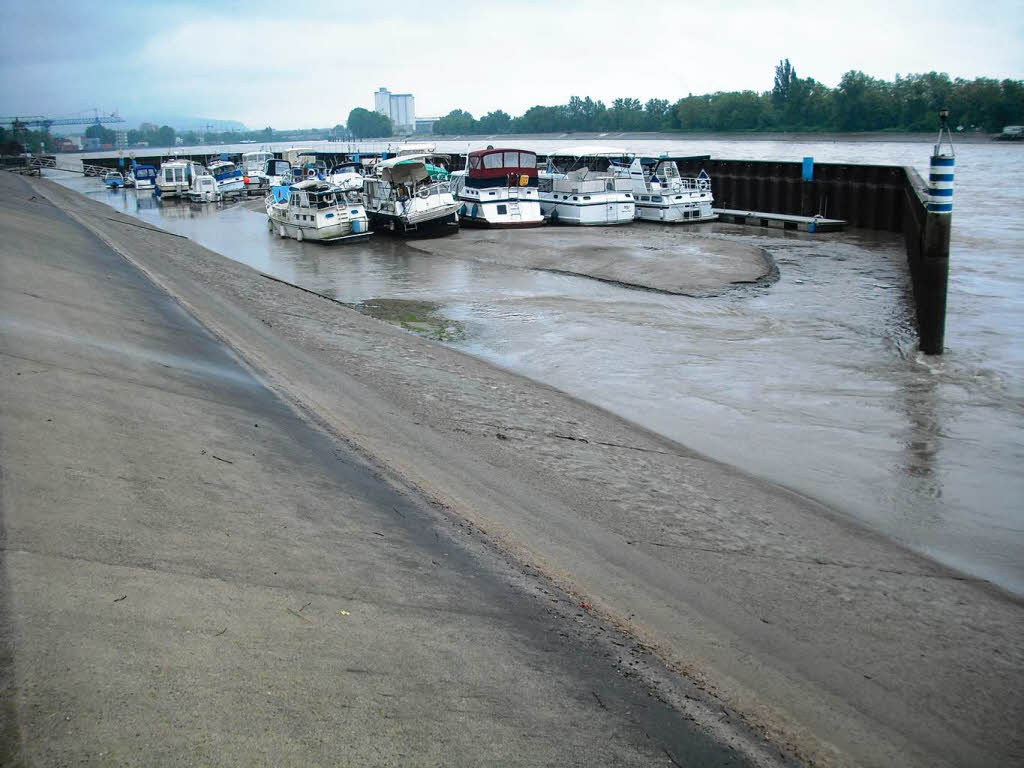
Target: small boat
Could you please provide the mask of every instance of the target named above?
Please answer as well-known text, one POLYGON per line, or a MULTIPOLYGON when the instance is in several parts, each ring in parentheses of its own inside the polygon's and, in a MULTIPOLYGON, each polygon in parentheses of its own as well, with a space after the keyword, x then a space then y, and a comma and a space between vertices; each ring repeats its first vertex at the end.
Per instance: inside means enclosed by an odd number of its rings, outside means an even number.
POLYGON ((135 165, 133 169, 130 171, 129 176, 132 180, 136 189, 152 189, 155 187, 157 172, 153 166, 147 165, 135 165))
POLYGON ((123 188, 125 185, 125 180, 122 174, 117 171, 111 171, 106 173, 103 180, 105 185, 109 188, 114 189, 123 188))
POLYGON ((231 161, 219 160, 211 163, 208 168, 209 172, 215 179, 218 193, 222 195, 229 193, 242 192, 245 187, 243 174, 231 161))
POLYGON ((427 160, 433 157, 429 154, 399 156, 381 162, 376 165, 377 176, 365 178, 363 195, 371 225, 395 232, 458 231, 458 207, 447 181, 435 181, 427 168, 427 160))
POLYGON ((362 167, 360 163, 352 162, 346 162, 334 166, 326 175, 324 179, 344 191, 362 191, 364 182, 364 177, 362 173, 362 167))
POLYGON ((493 148, 469 152, 466 171, 457 171, 452 174, 452 190, 459 207, 460 222, 469 225, 497 228, 532 227, 544 224, 538 191, 537 155, 530 151, 508 148, 493 148))
POLYGON ((188 196, 194 178, 206 173, 206 169, 199 163, 194 161, 181 159, 174 159, 161 164, 156 181, 156 194, 162 198, 179 196, 184 197, 188 196))
POLYGON ((194 176, 189 192, 189 199, 193 202, 198 203, 213 202, 218 201, 221 197, 215 177, 209 173, 205 173, 194 176))
POLYGON ((282 186, 286 187, 293 182, 292 165, 288 160, 280 159, 271 159, 265 162, 263 173, 267 177, 268 187, 282 186))
POLYGON ((567 148, 553 152, 549 157, 547 170, 539 174, 538 188, 542 213, 553 223, 598 226, 605 226, 631 223, 635 217, 635 202, 627 166, 617 162, 630 156, 626 150, 594 145, 567 148))
POLYGON ((251 194, 267 190, 270 185, 265 170, 266 163, 274 158, 273 153, 265 150, 243 153, 241 160, 241 168, 243 175, 243 181, 246 192, 251 194))
POLYGON ((635 158, 629 169, 636 211, 636 218, 640 220, 670 223, 710 221, 718 219, 712 208, 713 202, 709 175, 702 170, 696 178, 682 178, 675 160, 659 159, 644 165, 640 158, 635 158))
POLYGON ((328 182, 312 179, 294 184, 288 187, 274 187, 265 200, 268 219, 268 228, 283 237, 292 237, 301 241, 334 242, 366 237, 372 234, 360 191, 341 191, 328 182))

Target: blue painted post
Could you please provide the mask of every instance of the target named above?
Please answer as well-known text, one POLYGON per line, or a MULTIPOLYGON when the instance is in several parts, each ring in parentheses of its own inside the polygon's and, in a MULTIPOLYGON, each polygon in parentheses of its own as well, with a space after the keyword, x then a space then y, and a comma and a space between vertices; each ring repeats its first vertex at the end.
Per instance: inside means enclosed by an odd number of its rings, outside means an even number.
POLYGON ((927 354, 942 354, 944 347, 944 332, 946 312, 955 160, 951 136, 947 124, 948 110, 944 109, 940 111, 940 130, 930 161, 928 192, 920 261, 913 279, 918 321, 920 350, 927 354), (943 134, 949 147, 943 147, 943 134))
POLYGON ((803 157, 802 176, 802 181, 813 181, 814 173, 814 157, 803 157))
POLYGON ((816 211, 816 205, 814 185, 814 161, 813 157, 803 157, 800 198, 800 214, 806 216, 813 215, 816 211))

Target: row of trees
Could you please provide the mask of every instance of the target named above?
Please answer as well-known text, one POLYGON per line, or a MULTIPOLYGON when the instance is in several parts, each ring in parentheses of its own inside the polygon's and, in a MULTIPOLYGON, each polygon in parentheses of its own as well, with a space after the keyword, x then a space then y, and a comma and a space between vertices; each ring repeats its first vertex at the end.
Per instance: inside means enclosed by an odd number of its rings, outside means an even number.
POLYGON ((860 71, 847 71, 836 88, 830 88, 811 78, 801 78, 787 58, 775 68, 775 81, 771 92, 738 91, 686 96, 673 103, 661 98, 642 103, 636 98, 617 98, 611 104, 573 96, 567 105, 534 106, 515 119, 500 109, 478 119, 458 108, 436 122, 433 133, 448 135, 465 134, 621 131, 918 131, 936 129, 938 108, 949 107, 951 125, 991 132, 1000 131, 1004 125, 1024 123, 1024 80, 954 79, 943 73, 912 74, 887 81, 868 76, 860 71))

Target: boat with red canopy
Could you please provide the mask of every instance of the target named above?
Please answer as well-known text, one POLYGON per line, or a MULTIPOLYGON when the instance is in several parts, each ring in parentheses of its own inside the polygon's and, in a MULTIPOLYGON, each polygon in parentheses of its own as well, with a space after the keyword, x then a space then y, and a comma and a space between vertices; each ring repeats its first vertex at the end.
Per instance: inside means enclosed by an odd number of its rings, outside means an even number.
POLYGON ((466 170, 452 173, 452 190, 459 207, 460 220, 463 224, 496 228, 527 227, 539 226, 544 223, 538 192, 537 158, 534 152, 520 149, 489 147, 468 153, 466 170))

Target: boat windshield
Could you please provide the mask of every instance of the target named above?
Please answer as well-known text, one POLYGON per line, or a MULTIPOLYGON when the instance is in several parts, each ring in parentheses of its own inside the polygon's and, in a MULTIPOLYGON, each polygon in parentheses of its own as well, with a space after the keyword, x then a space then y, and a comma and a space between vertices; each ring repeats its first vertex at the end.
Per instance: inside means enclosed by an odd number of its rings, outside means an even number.
POLYGON ((156 172, 154 168, 145 166, 140 166, 135 169, 135 175, 136 179, 152 179, 156 177, 156 172))
POLYGON ((331 207, 337 203, 334 191, 319 193, 311 193, 308 195, 309 201, 309 207, 320 209, 331 207))

